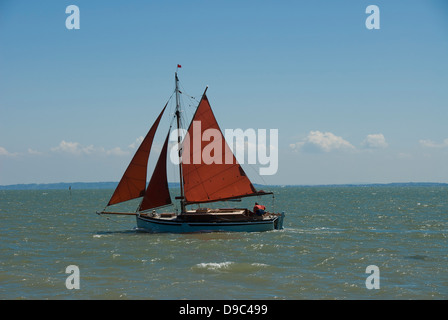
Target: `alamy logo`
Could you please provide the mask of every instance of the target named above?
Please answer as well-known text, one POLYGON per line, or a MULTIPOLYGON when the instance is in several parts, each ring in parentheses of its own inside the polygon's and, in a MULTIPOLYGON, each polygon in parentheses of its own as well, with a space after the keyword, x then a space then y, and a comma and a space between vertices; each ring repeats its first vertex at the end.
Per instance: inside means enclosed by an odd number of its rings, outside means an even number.
POLYGON ((367 278, 365 282, 366 288, 370 290, 373 289, 380 289, 380 272, 379 268, 375 265, 369 265, 366 269, 366 274, 370 274, 367 278))
POLYGON ((70 265, 66 267, 66 269, 65 273, 69 273, 70 274, 67 278, 65 284, 66 284, 66 288, 70 290, 75 289, 80 289, 80 271, 78 266, 74 265, 70 265))
MULTIPOLYGON (((180 145, 182 154, 181 162, 185 164, 234 164, 234 154, 239 164, 260 164, 259 175, 275 175, 278 169, 278 129, 269 129, 269 143, 266 129, 247 129, 243 131, 242 129, 226 129, 224 139, 220 130, 212 128, 201 131, 201 121, 193 121, 192 126, 192 136, 184 129, 173 130, 170 136, 170 141, 177 141, 179 135, 183 137, 183 141, 180 145), (231 152, 225 152, 226 142, 229 147, 231 152)), ((170 155, 170 159, 173 164, 179 165, 178 145, 177 143, 171 147, 170 155)))
POLYGON ((380 11, 378 6, 374 5, 369 5, 366 9, 366 14, 370 14, 367 18, 365 22, 366 28, 370 30, 375 29, 380 29, 380 11))
POLYGON ((70 30, 75 29, 80 29, 80 11, 78 6, 74 5, 70 5, 66 7, 66 11, 65 12, 71 15, 66 18, 66 23, 65 21, 66 28, 70 30))

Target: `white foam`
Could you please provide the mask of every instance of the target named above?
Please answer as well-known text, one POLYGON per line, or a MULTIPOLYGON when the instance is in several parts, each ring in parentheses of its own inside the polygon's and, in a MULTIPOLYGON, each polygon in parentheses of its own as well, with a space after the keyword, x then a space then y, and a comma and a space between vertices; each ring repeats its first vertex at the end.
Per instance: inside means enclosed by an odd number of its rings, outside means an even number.
POLYGON ((196 267, 210 270, 214 270, 225 269, 229 267, 229 266, 233 264, 233 262, 227 261, 226 262, 214 263, 216 262, 203 263, 197 264, 196 267))

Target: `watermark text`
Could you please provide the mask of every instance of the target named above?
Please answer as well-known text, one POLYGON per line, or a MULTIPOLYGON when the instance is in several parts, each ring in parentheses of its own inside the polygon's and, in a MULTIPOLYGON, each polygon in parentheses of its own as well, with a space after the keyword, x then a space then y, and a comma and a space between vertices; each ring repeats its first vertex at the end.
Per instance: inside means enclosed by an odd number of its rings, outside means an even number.
POLYGON ((278 167, 278 129, 258 129, 257 130, 250 128, 243 131, 242 129, 225 129, 225 139, 220 130, 213 128, 202 130, 201 125, 201 121, 193 121, 192 126, 191 135, 184 129, 177 129, 173 131, 170 136, 170 141, 176 142, 171 148, 170 153, 170 161, 174 164, 178 165, 180 160, 184 164, 234 164, 236 160, 240 164, 260 164, 259 175, 273 175, 277 173, 278 167), (179 157, 179 146, 177 142, 179 135, 184 138, 181 144, 181 157, 179 157))

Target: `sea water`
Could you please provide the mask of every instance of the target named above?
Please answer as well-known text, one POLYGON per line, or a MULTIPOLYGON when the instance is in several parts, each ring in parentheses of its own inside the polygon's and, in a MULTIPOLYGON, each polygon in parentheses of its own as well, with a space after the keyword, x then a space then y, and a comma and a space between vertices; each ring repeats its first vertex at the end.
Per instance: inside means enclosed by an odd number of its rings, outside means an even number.
MULTIPOLYGON (((276 197, 247 198, 242 201, 220 204, 229 207, 252 207, 255 200, 266 205, 267 209, 286 213, 283 230, 255 233, 153 234, 139 232, 135 227, 135 218, 131 216, 98 216, 95 212, 103 209, 113 190, 0 190, 0 299, 352 299, 448 299, 448 186, 368 186, 271 187, 276 197), (67 282, 73 275, 67 266, 77 266, 79 289, 69 289, 67 282), (371 273, 365 270, 370 266, 376 266, 378 271, 374 280, 379 288, 369 288, 371 273)), ((136 203, 131 200, 123 209, 135 211, 136 203)))

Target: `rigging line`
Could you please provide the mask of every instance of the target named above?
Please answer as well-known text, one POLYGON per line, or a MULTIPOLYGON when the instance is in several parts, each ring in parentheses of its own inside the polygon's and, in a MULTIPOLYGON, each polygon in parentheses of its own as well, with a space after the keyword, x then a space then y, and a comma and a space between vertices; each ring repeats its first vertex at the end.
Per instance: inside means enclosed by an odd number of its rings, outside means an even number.
POLYGON ((173 112, 173 109, 176 109, 175 101, 172 101, 170 97, 169 112, 170 115, 175 114, 175 112, 173 112))
POLYGON ((197 107, 197 103, 193 103, 188 105, 188 108, 185 108, 184 111, 185 111, 184 115, 185 123, 187 123, 187 119, 190 119, 190 122, 193 118, 194 114, 197 107))
POLYGON ((161 206, 150 208, 140 211, 137 211, 137 212, 145 214, 153 212, 159 209, 160 209, 173 206, 175 204, 171 203, 170 204, 166 204, 161 206))
MULTIPOLYGON (((175 90, 173 90, 173 92, 169 98, 168 99, 166 103, 167 106, 171 101, 172 98, 175 93, 175 90)), ((170 105, 170 111, 171 109, 171 103, 170 105)))
POLYGON ((100 213, 96 213, 100 216, 108 220, 116 223, 122 226, 127 228, 128 230, 129 226, 125 225, 124 224, 114 220, 109 217, 105 216, 102 216, 104 215, 100 213))
POLYGON ((167 102, 168 103, 172 98, 175 93, 175 89, 169 98, 167 102))
POLYGON ((261 178, 261 181, 262 179, 264 185, 267 185, 266 181, 263 178, 255 168, 253 164, 247 163, 248 164, 244 164, 246 165, 252 169, 255 173, 257 176, 257 177, 261 178))
POLYGON ((191 109, 196 109, 198 104, 201 102, 194 97, 186 93, 184 88, 180 82, 179 80, 179 85, 182 89, 183 90, 178 92, 180 93, 181 105, 183 105, 187 107, 181 110, 185 114, 183 115, 185 116, 181 117, 181 120, 185 129, 185 124, 187 123, 187 119, 189 119, 193 117, 191 112, 191 109), (189 100, 186 101, 184 100, 184 96, 189 100))
POLYGON ((179 85, 182 89, 181 95, 182 94, 195 101, 198 103, 199 103, 199 100, 198 100, 194 97, 187 93, 186 92, 186 91, 182 84, 179 81, 179 85))
POLYGON ((174 120, 176 119, 176 115, 174 113, 170 115, 172 115, 172 118, 170 122, 170 131, 173 125, 174 120))

